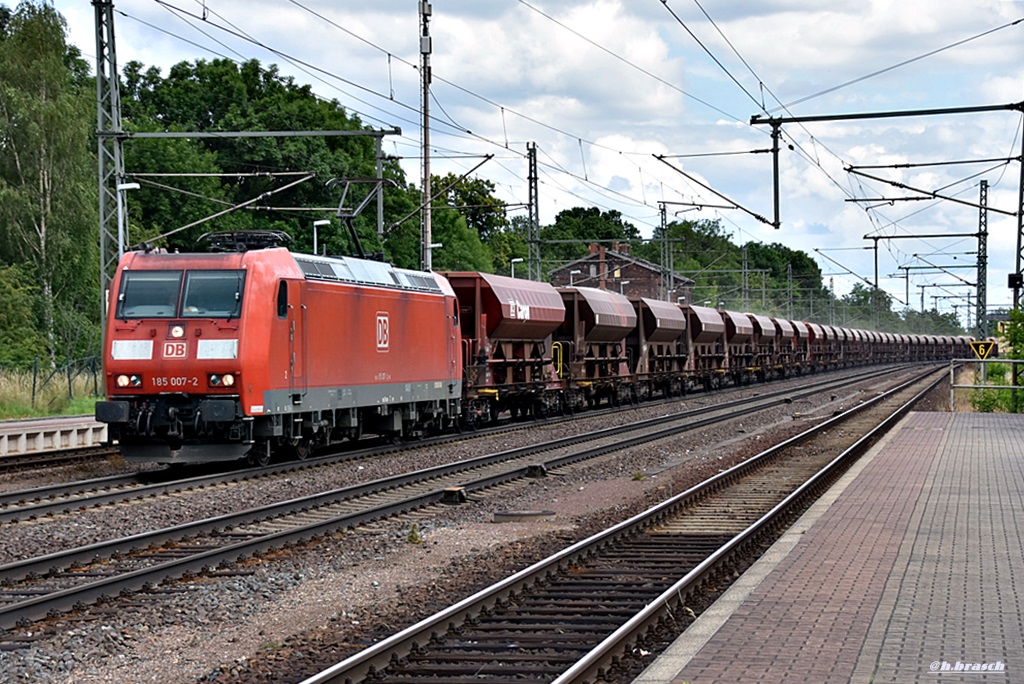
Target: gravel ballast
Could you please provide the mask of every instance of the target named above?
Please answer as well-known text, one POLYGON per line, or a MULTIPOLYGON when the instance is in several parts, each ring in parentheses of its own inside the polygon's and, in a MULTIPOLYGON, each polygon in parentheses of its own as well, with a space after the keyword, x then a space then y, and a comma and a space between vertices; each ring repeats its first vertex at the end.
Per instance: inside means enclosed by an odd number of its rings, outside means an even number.
MULTIPOLYGON (((731 428, 709 428, 641 447, 542 478, 460 506, 440 506, 286 550, 205 577, 161 587, 158 600, 137 596, 92 608, 79 615, 51 620, 21 632, 43 637, 25 649, 0 653, 0 680, 15 682, 295 682, 381 638, 512 572, 682 490, 857 401, 855 389, 833 400, 829 396, 735 419, 731 428), (553 511, 553 515, 520 522, 494 522, 496 511, 553 511)), ((119 535, 213 515, 376 478, 410 468, 409 457, 398 455, 341 467, 303 471, 284 477, 230 488, 230 497, 217 490, 194 493, 172 503, 152 501, 79 513, 58 524, 23 524, 0 527, 0 562, 119 535)), ((467 441, 415 453, 416 468, 544 440, 668 412, 664 406, 647 408, 497 436, 483 444, 467 441)), ((693 395, 676 403, 692 407, 718 400, 716 396, 693 395)))

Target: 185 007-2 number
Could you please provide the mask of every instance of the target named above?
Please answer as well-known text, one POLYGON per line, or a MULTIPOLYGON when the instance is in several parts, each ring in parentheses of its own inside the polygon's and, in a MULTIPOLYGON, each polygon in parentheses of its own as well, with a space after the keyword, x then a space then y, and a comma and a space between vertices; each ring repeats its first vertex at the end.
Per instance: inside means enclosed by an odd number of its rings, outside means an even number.
POLYGON ((198 387, 198 377, 179 376, 160 376, 153 379, 154 386, 159 387, 181 388, 198 387))

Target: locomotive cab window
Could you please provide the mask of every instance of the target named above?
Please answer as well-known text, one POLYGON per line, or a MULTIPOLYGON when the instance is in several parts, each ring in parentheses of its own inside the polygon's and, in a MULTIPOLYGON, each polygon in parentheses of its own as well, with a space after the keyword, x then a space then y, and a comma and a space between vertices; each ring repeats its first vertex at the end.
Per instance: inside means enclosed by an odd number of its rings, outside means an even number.
POLYGON ((244 271, 236 270, 211 270, 209 271, 190 271, 186 273, 181 317, 233 318, 240 316, 244 281, 244 271))
POLYGON ((282 280, 279 284, 277 299, 277 317, 283 319, 287 318, 288 312, 288 293, 287 282, 282 280))
POLYGON ((153 318, 170 318, 176 316, 181 287, 182 271, 124 271, 122 280, 117 308, 117 317, 124 319, 153 318))

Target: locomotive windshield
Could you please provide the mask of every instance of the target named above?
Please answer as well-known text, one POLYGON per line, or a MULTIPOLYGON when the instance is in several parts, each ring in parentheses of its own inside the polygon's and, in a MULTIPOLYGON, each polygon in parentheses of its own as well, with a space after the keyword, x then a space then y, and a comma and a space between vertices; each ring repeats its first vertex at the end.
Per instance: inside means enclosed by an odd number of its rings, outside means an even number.
POLYGON ((128 319, 141 318, 175 318, 181 289, 182 271, 124 271, 118 306, 118 318, 128 319))
POLYGON ((233 318, 239 316, 244 282, 244 272, 235 270, 203 270, 186 272, 178 271, 124 271, 117 316, 123 319, 192 317, 219 318, 233 318))
POLYGON ((244 270, 224 270, 222 271, 191 271, 186 273, 184 295, 181 317, 233 318, 239 316, 244 282, 244 270))

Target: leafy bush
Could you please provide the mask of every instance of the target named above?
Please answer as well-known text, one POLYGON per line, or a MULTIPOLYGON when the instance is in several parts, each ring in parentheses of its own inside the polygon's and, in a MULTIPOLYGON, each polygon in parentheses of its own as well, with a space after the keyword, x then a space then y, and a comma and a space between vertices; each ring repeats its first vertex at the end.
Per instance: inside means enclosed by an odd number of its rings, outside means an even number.
POLYGON ((973 391, 970 398, 971 405, 976 412, 982 412, 986 413, 997 412, 1005 406, 1005 401, 999 396, 1004 392, 1001 390, 982 389, 973 391))

